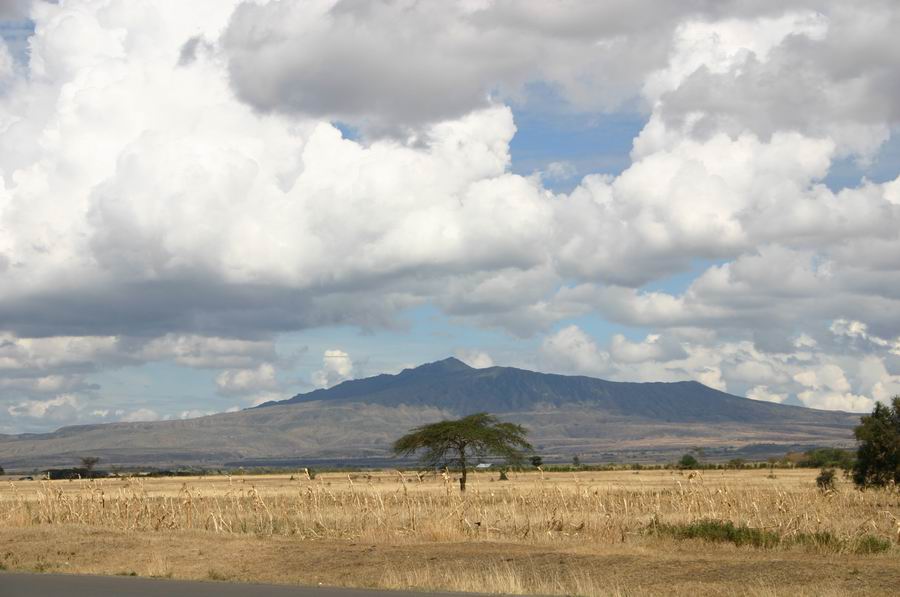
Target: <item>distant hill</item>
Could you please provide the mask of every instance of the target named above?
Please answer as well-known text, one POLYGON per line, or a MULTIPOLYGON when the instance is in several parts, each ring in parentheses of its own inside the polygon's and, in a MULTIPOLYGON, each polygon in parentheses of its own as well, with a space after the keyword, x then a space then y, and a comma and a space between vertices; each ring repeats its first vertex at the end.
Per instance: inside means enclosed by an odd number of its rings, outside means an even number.
POLYGON ((104 465, 203 466, 348 462, 382 464, 390 462, 390 442, 412 426, 484 410, 527 426, 533 441, 545 459, 569 460, 576 453, 584 460, 667 460, 692 447, 703 447, 716 458, 753 453, 757 457, 803 446, 852 445, 852 429, 859 421, 858 415, 756 401, 727 394, 695 382, 657 383, 619 383, 587 377, 547 374, 507 367, 473 369, 454 357, 392 374, 356 380, 235 413, 227 413, 187 420, 66 427, 51 433, 0 437, 0 464, 8 468, 72 465, 84 454, 101 456, 104 465))
POLYGON ((321 401, 330 404, 352 402, 363 402, 388 406, 436 406, 461 415, 477 412, 505 413, 575 404, 586 406, 613 417, 631 417, 663 422, 732 422, 752 424, 791 421, 826 424, 846 422, 848 414, 751 400, 724 393, 693 381, 666 383, 657 382, 643 383, 614 382, 583 376, 571 376, 541 373, 509 367, 473 368, 453 357, 406 370, 396 375, 381 375, 364 379, 348 381, 329 389, 320 389, 282 401, 267 402, 256 408, 321 401))

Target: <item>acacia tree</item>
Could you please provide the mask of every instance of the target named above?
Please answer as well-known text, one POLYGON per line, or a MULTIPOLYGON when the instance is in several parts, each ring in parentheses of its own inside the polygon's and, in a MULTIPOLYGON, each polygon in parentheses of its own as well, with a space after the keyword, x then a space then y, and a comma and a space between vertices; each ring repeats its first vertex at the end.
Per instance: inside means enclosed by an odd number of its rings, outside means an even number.
POLYGON ((94 467, 100 462, 100 458, 95 456, 86 456, 81 458, 81 463, 83 467, 89 474, 92 473, 94 467))
POLYGON ((894 396, 890 406, 877 402, 871 415, 862 416, 860 425, 855 428, 854 433, 859 443, 856 462, 853 469, 853 478, 856 485, 863 487, 871 485, 882 486, 892 483, 900 484, 900 396, 894 396))
POLYGON ((685 453, 679 461, 678 464, 679 468, 686 469, 691 469, 699 467, 699 462, 693 454, 689 453, 685 453))
POLYGON ((457 467, 461 470, 460 491, 465 491, 468 464, 474 458, 483 458, 489 456, 503 457, 509 463, 518 463, 527 451, 531 451, 532 447, 525 438, 526 430, 520 425, 499 421, 498 417, 485 413, 478 413, 455 420, 447 420, 415 428, 394 443, 393 450, 399 456, 408 456, 421 451, 420 462, 429 468, 444 467, 457 467))

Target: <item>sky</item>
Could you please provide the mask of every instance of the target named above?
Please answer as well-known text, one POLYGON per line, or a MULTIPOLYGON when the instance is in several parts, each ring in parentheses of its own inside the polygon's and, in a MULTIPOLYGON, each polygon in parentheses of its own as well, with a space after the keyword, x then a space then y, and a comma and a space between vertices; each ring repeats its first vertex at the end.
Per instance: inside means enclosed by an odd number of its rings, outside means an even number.
POLYGON ((499 365, 625 381, 693 380, 752 399, 863 413, 900 390, 900 5, 892 0, 608 0, 372 0, 35 0, 0 1, 0 433, 41 432, 72 424, 182 418, 239 408, 455 355, 475 367, 499 365))

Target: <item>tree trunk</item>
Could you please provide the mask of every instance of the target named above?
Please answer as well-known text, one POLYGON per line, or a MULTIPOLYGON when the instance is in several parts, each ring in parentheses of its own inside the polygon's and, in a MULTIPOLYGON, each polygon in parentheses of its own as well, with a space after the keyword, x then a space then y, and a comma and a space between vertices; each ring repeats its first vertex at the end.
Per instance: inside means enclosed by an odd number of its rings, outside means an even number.
POLYGON ((465 457, 465 445, 459 449, 460 453, 461 475, 459 480, 460 486, 460 491, 465 493, 466 489, 467 465, 465 457))

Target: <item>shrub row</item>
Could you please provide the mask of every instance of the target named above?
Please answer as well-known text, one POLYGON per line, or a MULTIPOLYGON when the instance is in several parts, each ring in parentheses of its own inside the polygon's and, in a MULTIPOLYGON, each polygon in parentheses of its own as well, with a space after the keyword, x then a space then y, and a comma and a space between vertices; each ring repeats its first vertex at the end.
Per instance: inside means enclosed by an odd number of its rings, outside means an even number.
POLYGON ((737 546, 750 546, 756 548, 773 548, 779 546, 799 545, 813 548, 819 551, 850 552, 861 554, 881 553, 890 550, 891 542, 886 538, 870 535, 864 535, 855 539, 842 539, 827 530, 810 533, 799 533, 786 538, 773 531, 735 524, 729 520, 705 519, 689 523, 677 524, 667 524, 654 520, 647 526, 647 532, 659 536, 666 536, 679 540, 698 539, 710 542, 723 543, 731 543, 737 546))

